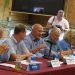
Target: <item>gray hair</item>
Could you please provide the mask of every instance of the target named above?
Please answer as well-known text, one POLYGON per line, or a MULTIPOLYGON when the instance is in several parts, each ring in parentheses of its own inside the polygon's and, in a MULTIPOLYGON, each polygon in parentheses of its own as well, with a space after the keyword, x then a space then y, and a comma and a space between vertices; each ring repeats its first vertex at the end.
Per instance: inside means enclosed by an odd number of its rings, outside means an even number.
POLYGON ((75 38, 75 30, 73 29, 71 29, 67 31, 64 36, 64 39, 71 44, 73 40, 74 42, 75 39, 71 39, 74 38, 75 38))
MULTIPOLYGON (((55 27, 51 30, 50 35, 57 30, 59 30, 61 33, 61 30, 59 28, 55 27)), ((59 32, 59 34, 60 34, 60 33, 59 32)))

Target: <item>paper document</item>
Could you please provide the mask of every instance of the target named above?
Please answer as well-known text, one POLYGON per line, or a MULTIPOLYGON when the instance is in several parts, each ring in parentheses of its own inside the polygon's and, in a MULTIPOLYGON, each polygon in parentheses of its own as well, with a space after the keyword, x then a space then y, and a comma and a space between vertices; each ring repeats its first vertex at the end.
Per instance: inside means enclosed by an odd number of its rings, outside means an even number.
POLYGON ((66 63, 69 64, 75 64, 75 56, 71 55, 67 56, 62 57, 65 59, 66 59, 66 63))
POLYGON ((0 65, 9 67, 14 68, 15 68, 15 65, 6 63, 0 63, 0 65))

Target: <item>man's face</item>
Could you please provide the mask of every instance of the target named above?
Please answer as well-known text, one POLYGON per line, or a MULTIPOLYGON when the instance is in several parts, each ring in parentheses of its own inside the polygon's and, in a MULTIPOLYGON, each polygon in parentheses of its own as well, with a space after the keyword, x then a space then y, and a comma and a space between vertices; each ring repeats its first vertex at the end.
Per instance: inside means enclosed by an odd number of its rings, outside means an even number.
POLYGON ((56 43, 59 39, 60 33, 51 33, 50 39, 51 39, 53 43, 56 43))
POLYGON ((19 34, 20 40, 23 40, 25 38, 26 34, 26 32, 20 32, 19 34))
POLYGON ((37 30, 33 30, 33 34, 36 39, 40 39, 42 37, 43 27, 39 28, 35 29, 37 30))

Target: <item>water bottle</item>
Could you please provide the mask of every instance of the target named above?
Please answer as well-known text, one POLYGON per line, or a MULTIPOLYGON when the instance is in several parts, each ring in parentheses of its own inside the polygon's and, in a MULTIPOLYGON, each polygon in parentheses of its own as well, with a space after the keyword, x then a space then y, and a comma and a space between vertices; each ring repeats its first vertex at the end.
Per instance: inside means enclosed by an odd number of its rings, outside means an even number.
POLYGON ((19 56, 16 60, 15 69, 17 70, 21 70, 21 58, 19 56))
POLYGON ((36 56, 34 54, 31 58, 32 61, 35 61, 36 60, 36 56))
POLYGON ((31 63, 36 60, 36 56, 34 54, 33 56, 28 58, 27 61, 29 64, 27 65, 27 69, 25 70, 30 71, 30 63, 31 63))

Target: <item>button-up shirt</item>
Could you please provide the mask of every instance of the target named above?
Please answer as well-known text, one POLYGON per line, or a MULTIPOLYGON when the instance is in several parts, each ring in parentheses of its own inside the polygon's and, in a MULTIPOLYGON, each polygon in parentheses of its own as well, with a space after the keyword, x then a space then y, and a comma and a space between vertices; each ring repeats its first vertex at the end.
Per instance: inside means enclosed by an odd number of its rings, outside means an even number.
POLYGON ((13 54, 22 54, 29 53, 29 52, 24 43, 23 40, 19 42, 18 43, 14 36, 10 37, 12 38, 7 39, 4 43, 8 45, 9 47, 8 53, 9 51, 8 56, 9 54, 8 58, 10 58, 10 55, 13 54))
MULTIPOLYGON (((52 43, 51 54, 52 55, 57 53, 63 50, 62 49, 59 45, 57 40, 57 42, 56 43, 52 43)), ((49 37, 49 36, 45 38, 44 37, 47 47, 47 51, 46 49, 44 53, 46 54, 44 55, 49 55, 49 51, 51 46, 50 46, 52 41, 51 40, 49 37), (51 42, 48 42, 49 41, 51 42)))
MULTIPOLYGON (((31 32, 29 35, 25 37, 24 42, 29 51, 30 51, 35 48, 36 48, 42 44, 46 44, 45 43, 44 39, 40 38, 39 40, 36 40, 34 36, 33 36, 31 32)), ((34 54, 37 56, 38 57, 42 57, 44 54, 44 48, 34 54)))
MULTIPOLYGON (((0 61, 5 61, 9 60, 9 51, 7 50, 2 54, 0 56, 0 61)), ((7 39, 0 39, 0 45, 4 43, 6 40, 7 39)))
POLYGON ((63 28, 61 29, 69 29, 69 24, 67 20, 63 17, 61 21, 58 21, 57 16, 53 16, 49 18, 48 23, 52 24, 52 26, 60 25, 59 26, 63 28), (54 20, 53 21, 53 19, 54 19, 54 20))

